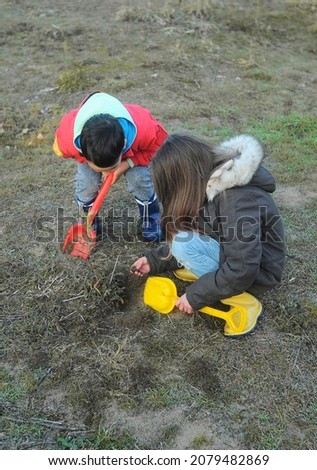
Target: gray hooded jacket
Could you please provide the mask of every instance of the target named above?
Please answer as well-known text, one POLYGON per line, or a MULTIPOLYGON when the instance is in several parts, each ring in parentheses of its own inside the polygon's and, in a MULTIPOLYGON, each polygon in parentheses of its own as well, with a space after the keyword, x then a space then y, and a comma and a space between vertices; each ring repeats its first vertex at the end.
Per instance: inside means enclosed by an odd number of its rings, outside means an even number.
MULTIPOLYGON (((241 156, 227 162, 212 173, 206 188, 206 201, 198 216, 198 228, 204 233, 220 242, 220 268, 215 272, 206 273, 186 289, 187 298, 191 306, 197 310, 202 307, 215 304, 220 300, 246 291, 256 296, 278 285, 281 280, 285 256, 284 228, 280 213, 271 195, 275 190, 275 182, 273 177, 261 164, 263 157, 263 149, 257 140, 249 136, 241 135, 221 144, 225 148, 234 148, 241 156)), ((154 250, 146 250, 145 255, 149 261, 151 275, 179 268, 175 259, 164 260, 170 249, 166 244, 154 250)))

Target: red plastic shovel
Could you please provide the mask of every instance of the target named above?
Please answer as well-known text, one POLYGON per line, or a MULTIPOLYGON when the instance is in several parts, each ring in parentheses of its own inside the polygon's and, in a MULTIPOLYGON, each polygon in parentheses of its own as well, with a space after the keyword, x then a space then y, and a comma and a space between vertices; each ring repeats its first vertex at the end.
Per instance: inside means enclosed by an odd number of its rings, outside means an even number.
POLYGON ((62 251, 66 252, 72 256, 77 256, 87 260, 91 251, 96 244, 96 231, 92 228, 92 224, 109 190, 113 180, 114 173, 110 173, 107 177, 100 189, 98 194, 91 208, 89 209, 86 222, 73 225, 68 232, 65 239, 62 251))

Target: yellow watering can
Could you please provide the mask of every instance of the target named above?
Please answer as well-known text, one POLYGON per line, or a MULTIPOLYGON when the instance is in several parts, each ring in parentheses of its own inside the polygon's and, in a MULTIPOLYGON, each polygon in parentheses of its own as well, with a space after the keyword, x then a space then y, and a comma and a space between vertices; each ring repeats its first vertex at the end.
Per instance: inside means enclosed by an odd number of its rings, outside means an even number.
MULTIPOLYGON (((220 318, 225 320, 224 334, 227 336, 240 336, 251 332, 255 327, 259 316, 262 310, 262 305, 257 299, 247 292, 228 298, 221 300, 222 303, 231 307, 229 311, 225 312, 211 307, 204 307, 199 310, 200 312, 220 318)), ((145 286, 143 299, 145 304, 157 311, 163 314, 167 314, 172 311, 178 298, 176 286, 172 280, 168 278, 156 276, 152 276, 147 279, 145 286)))

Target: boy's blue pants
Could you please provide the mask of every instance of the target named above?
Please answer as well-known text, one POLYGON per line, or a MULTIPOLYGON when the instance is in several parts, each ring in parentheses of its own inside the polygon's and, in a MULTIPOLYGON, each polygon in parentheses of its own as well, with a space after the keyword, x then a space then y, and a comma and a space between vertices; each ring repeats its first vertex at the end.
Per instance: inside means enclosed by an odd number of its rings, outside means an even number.
MULTIPOLYGON (((94 171, 87 164, 81 163, 77 163, 76 188, 76 197, 79 205, 90 205, 96 197, 100 187, 102 174, 94 171)), ((148 201, 154 195, 154 189, 149 170, 149 168, 144 166, 136 166, 129 169, 124 175, 126 179, 127 190, 140 201, 148 201)))

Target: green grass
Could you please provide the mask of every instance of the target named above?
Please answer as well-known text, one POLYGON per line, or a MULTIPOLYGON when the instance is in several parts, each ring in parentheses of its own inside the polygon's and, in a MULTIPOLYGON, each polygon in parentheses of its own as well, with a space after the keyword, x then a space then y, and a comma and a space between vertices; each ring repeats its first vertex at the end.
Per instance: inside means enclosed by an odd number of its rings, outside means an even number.
POLYGON ((90 88, 93 84, 93 80, 88 76, 88 74, 82 65, 78 64, 74 64, 72 69, 64 72, 59 76, 58 84, 60 91, 72 91, 72 92, 76 91, 90 88))
POLYGON ((170 408, 177 404, 180 400, 178 396, 175 388, 164 385, 159 385, 155 388, 151 388, 146 391, 145 396, 145 400, 148 406, 154 409, 159 409, 170 408))
POLYGON ((203 409, 213 408, 215 405, 203 391, 201 391, 197 388, 191 386, 186 382, 177 382, 173 381, 169 383, 159 384, 156 386, 146 390, 144 396, 144 402, 149 408, 159 410, 159 409, 170 408, 177 406, 184 405, 193 406, 197 409, 203 409))
POLYGON ((1 401, 9 403, 14 404, 21 400, 27 396, 28 390, 29 385, 27 380, 17 381, 8 373, 1 373, 0 377, 1 385, 1 401))
POLYGON ((160 384, 154 388, 148 389, 145 394, 145 400, 147 404, 150 408, 155 409, 171 408, 171 407, 186 403, 190 403, 195 400, 195 396, 198 396, 197 391, 192 390, 187 387, 186 384, 180 383, 170 383, 168 384, 160 384))
POLYGON ((273 75, 263 70, 260 70, 256 68, 246 72, 244 75, 245 77, 250 78, 255 80, 268 82, 272 81, 276 79, 273 75))
POLYGON ((118 431, 114 430, 107 430, 101 427, 100 427, 89 436, 82 435, 78 436, 67 435, 57 437, 57 443, 60 450, 82 450, 86 449, 97 450, 118 450, 139 449, 141 448, 137 441, 130 433, 123 430, 118 431))
MULTIPOLYGON (((288 115, 283 114, 274 116, 269 119, 262 121, 257 119, 249 121, 241 132, 252 135, 256 138, 269 149, 270 161, 274 166, 274 174, 280 183, 287 184, 297 184, 300 177, 301 183, 310 181, 317 169, 317 162, 316 158, 317 148, 317 119, 314 115, 293 113, 288 115)), ((206 136, 217 142, 238 134, 234 127, 226 126, 219 129, 207 124, 202 124, 198 130, 201 134, 206 136)), ((238 114, 238 107, 229 108, 228 106, 218 110, 220 115, 228 117, 233 117, 238 114)), ((197 126, 188 124, 186 127, 190 130, 197 131, 197 126)))
POLYGON ((11 438, 11 448, 24 449, 28 447, 33 441, 42 442, 45 448, 48 444, 50 449, 69 450, 116 450, 141 449, 141 446, 137 439, 128 432, 123 429, 117 430, 109 430, 99 427, 89 432, 81 431, 64 431, 39 423, 26 422, 18 423, 5 421, 4 426, 7 435, 11 438))
POLYGON ((308 181, 317 168, 316 158, 317 146, 317 119, 314 115, 292 113, 288 115, 277 115, 263 122, 250 123, 246 128, 246 132, 257 137, 264 144, 269 145, 272 161, 278 164, 275 169, 275 173, 278 177, 281 183, 296 184, 300 177, 301 183, 308 181))
POLYGON ((209 449, 212 444, 212 443, 211 439, 204 435, 199 435, 195 437, 194 437, 192 441, 191 448, 196 450, 201 449, 209 449))
POLYGON ((36 441, 38 442, 42 440, 45 436, 47 429, 40 425, 31 423, 18 423, 6 421, 4 419, 3 428, 7 436, 10 437, 11 442, 10 447, 12 449, 23 449, 25 444, 36 441))

